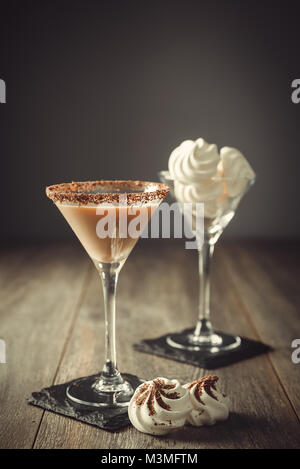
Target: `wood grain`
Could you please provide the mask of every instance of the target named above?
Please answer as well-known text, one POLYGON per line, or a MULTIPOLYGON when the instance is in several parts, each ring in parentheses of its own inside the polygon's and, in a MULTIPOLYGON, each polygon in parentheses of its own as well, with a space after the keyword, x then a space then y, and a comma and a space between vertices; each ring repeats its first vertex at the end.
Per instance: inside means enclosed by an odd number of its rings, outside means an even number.
POLYGON ((299 418, 300 416, 300 395, 299 391, 300 375, 300 366, 292 362, 291 357, 292 350, 291 345, 293 339, 300 337, 299 299, 299 266, 295 261, 299 256, 299 248, 290 244, 259 242, 247 244, 247 250, 243 244, 233 243, 227 243, 227 248, 224 252, 228 266, 229 274, 239 291, 244 306, 260 340, 269 344, 274 349, 269 358, 299 418))
MULTIPOLYGON (((273 346, 274 350, 269 354, 216 370, 231 401, 231 415, 228 421, 211 428, 186 428, 162 439, 142 434, 131 427, 116 433, 109 433, 70 419, 26 405, 24 399, 32 391, 47 385, 94 373, 101 369, 104 350, 104 330, 102 292, 98 274, 79 245, 29 246, 5 252, 0 258, 1 299, 0 334, 8 343, 8 363, 0 366, 0 447, 71 448, 300 448, 298 409, 300 365, 292 365, 289 354, 290 336, 299 332, 300 320, 296 313, 297 304, 296 263, 282 255, 283 246, 274 245, 267 250, 259 242, 220 242, 216 249, 212 275, 212 308, 213 322, 217 328, 263 341, 273 346)), ((154 337, 193 325, 196 321, 198 295, 197 252, 185 250, 182 241, 141 240, 129 258, 120 275, 117 298, 117 338, 119 368, 149 380, 157 376, 175 377, 185 382, 207 374, 207 370, 134 351, 131 345, 144 338, 154 337)))
POLYGON ((0 336, 6 341, 7 363, 0 366, 0 400, 1 404, 0 421, 0 448, 28 448, 32 447, 43 414, 43 410, 26 405, 25 399, 31 392, 52 383, 57 370, 62 351, 72 323, 74 312, 81 294, 83 279, 86 274, 87 262, 75 245, 52 245, 40 247, 29 246, 24 249, 14 247, 9 255, 0 256, 1 274, 0 313, 1 323, 0 336))

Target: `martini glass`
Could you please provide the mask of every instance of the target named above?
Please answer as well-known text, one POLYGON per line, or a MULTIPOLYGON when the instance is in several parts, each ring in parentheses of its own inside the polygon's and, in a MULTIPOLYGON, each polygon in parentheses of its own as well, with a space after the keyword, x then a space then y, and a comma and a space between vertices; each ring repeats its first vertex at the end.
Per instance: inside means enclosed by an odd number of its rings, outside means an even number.
MULTIPOLYGON (((210 267, 215 245, 221 235, 234 216, 241 200, 255 180, 243 177, 227 178, 219 176, 213 177, 206 183, 211 184, 220 185, 220 194, 215 198, 199 198, 198 202, 203 204, 204 223, 202 236, 197 237, 197 231, 195 232, 199 259, 199 279, 200 287, 198 320, 195 328, 168 335, 166 340, 169 346, 179 349, 193 351, 200 351, 204 356, 233 350, 239 347, 241 343, 242 338, 218 331, 214 331, 211 321, 210 314, 210 267)), ((182 202, 180 187, 182 188, 182 183, 171 178, 168 171, 160 171, 159 176, 161 181, 169 186, 172 195, 178 203, 184 214, 184 206, 182 202)), ((192 205, 192 227, 197 226, 197 218, 199 212, 196 209, 196 201, 192 205)))
POLYGON ((135 181, 89 181, 58 184, 46 188, 46 194, 56 205, 76 235, 91 258, 101 278, 103 290, 105 315, 105 357, 102 372, 95 376, 82 378, 71 383, 67 389, 67 397, 75 403, 95 407, 123 407, 128 405, 136 387, 140 382, 131 375, 126 375, 126 380, 120 373, 117 366, 115 336, 115 312, 117 280, 120 271, 151 216, 168 193, 170 188, 162 184, 158 183, 135 181))

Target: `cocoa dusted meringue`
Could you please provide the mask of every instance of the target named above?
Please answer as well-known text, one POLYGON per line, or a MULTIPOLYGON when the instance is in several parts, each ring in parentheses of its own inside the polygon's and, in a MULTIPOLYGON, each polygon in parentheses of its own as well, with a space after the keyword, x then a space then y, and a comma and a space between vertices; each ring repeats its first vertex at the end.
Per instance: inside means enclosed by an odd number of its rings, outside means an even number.
POLYGON ((189 390, 184 388, 176 379, 170 380, 166 378, 159 377, 151 381, 146 381, 137 388, 129 404, 128 412, 130 421, 135 428, 141 432, 156 435, 163 435, 184 426, 186 419, 192 408, 192 403, 189 396, 189 390))
POLYGON ((226 420, 228 418, 229 412, 228 406, 226 401, 226 397, 219 389, 217 383, 219 379, 216 375, 209 375, 191 382, 184 385, 184 388, 188 389, 190 398, 193 408, 187 418, 187 422, 194 426, 213 425, 217 422, 226 420))

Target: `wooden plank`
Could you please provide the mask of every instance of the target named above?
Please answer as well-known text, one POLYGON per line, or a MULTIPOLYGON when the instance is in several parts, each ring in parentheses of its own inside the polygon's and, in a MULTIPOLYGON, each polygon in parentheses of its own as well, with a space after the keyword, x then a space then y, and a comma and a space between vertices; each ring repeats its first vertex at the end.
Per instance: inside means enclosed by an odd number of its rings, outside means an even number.
POLYGON ((291 343, 293 339, 300 338, 299 303, 299 267, 296 262, 297 254, 297 246, 279 243, 256 242, 244 244, 229 244, 225 254, 230 274, 239 292, 246 311, 261 340, 271 346, 274 350, 270 355, 270 359, 289 398, 299 418, 300 416, 300 395, 299 391, 300 373, 300 365, 294 364, 291 359, 292 348, 291 343))
POLYGON ((300 273, 300 265, 299 261, 300 253, 300 243, 294 240, 286 241, 277 241, 258 240, 246 243, 240 242, 239 244, 255 261, 264 271, 266 276, 270 278, 274 287, 296 308, 300 303, 300 291, 299 287, 300 273))
POLYGON ((30 243, 26 247, 11 243, 6 246, 4 250, 3 247, 0 251, 0 282, 2 294, 7 286, 13 281, 15 281, 19 274, 23 272, 37 254, 39 250, 38 248, 30 243))
POLYGON ((76 243, 72 244, 54 244, 47 246, 31 246, 11 248, 0 256, 1 280, 0 305, 0 336, 6 341, 7 355, 7 364, 0 364, 0 448, 28 448, 32 447, 43 412, 42 410, 26 404, 25 399, 33 391, 52 383, 54 379, 66 339, 68 335, 78 303, 82 295, 83 283, 87 275, 88 261, 76 243))
MULTIPOLYGON (((158 438, 140 433, 132 427, 113 434, 49 413, 45 413, 35 444, 35 448, 213 448, 276 448, 299 447, 300 442, 298 421, 266 355, 217 370, 231 401, 231 415, 229 421, 211 428, 187 428, 163 438, 158 438)), ((119 284, 117 326, 119 365, 121 370, 134 373, 147 380, 159 376, 175 377, 186 382, 206 374, 205 370, 157 357, 136 352, 130 346, 142 338, 158 336, 169 331, 179 330, 195 323, 197 312, 198 285, 196 252, 184 250, 182 242, 166 241, 153 242, 141 240, 121 272, 119 284)), ((75 377, 97 372, 102 365, 103 349, 103 308, 99 280, 95 271, 90 283, 56 380, 62 382, 75 377)), ((217 327, 227 331, 257 338, 257 333, 250 322, 241 293, 233 282, 220 245, 216 251, 216 257, 213 272, 213 318, 217 327)))

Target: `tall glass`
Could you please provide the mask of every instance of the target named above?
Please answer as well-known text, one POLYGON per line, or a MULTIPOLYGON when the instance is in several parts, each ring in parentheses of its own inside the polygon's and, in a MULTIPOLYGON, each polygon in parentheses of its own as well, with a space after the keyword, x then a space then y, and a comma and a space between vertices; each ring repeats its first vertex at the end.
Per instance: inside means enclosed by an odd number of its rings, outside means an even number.
MULTIPOLYGON (((250 187, 254 182, 254 178, 250 179, 242 177, 231 180, 228 178, 212 177, 210 183, 214 183, 222 185, 225 189, 221 196, 216 199, 202 200, 200 198, 198 202, 203 204, 204 222, 204 237, 198 240, 199 276, 199 299, 198 318, 196 326, 193 331, 184 331, 168 335, 167 342, 170 346, 175 348, 193 351, 201 351, 208 354, 214 354, 235 349, 241 344, 241 338, 222 332, 215 332, 211 323, 210 302, 210 267, 215 245, 223 231, 235 215, 239 203, 250 187), (226 192, 226 183, 238 189, 230 195, 226 192)), ((183 209, 182 200, 176 190, 176 182, 170 176, 169 171, 160 171, 159 176, 161 181, 169 186, 172 195, 183 209)), ((195 202, 192 211, 193 225, 196 225, 197 212, 195 202)))
POLYGON ((59 184, 47 187, 46 192, 48 197, 52 200, 63 215, 91 258, 101 278, 104 298, 105 324, 105 352, 104 365, 101 373, 96 377, 88 377, 77 380, 68 387, 67 395, 70 400, 80 404, 91 406, 106 406, 113 407, 126 406, 130 400, 137 383, 125 378, 120 374, 117 366, 115 332, 116 291, 118 276, 126 260, 152 215, 169 191, 168 186, 158 183, 135 181, 89 181, 59 184))

